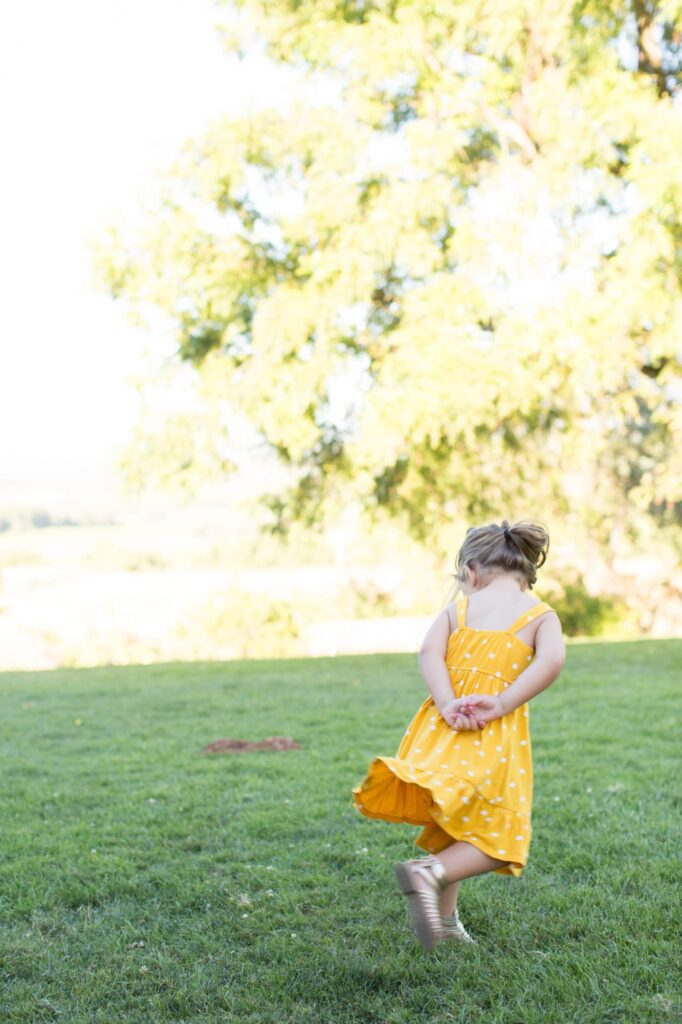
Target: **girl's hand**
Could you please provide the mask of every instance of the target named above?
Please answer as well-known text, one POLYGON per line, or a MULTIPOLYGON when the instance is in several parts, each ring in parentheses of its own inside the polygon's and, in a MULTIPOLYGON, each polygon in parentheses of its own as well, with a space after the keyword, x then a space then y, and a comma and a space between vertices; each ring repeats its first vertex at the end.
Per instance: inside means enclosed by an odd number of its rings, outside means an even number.
POLYGON ((470 717, 474 716, 482 728, 489 722, 502 717, 505 714, 500 697, 489 695, 469 695, 462 699, 462 705, 461 712, 470 717))
POLYGON ((449 700, 440 710, 441 715, 450 726, 456 731, 470 731, 485 727, 485 722, 482 717, 472 708, 470 712, 464 710, 464 705, 469 699, 469 697, 449 700))

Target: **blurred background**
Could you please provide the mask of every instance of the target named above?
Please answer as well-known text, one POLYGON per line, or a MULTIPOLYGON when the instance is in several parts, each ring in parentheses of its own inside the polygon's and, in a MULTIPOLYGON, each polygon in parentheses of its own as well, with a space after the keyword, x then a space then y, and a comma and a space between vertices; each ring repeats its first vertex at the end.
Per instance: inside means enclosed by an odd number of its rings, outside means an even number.
POLYGON ((548 526, 552 543, 534 592, 555 607, 571 639, 682 636, 682 291, 682 103, 680 91, 682 4, 673 2, 489 3, 149 0, 112 4, 67 0, 7 7, 0 37, 4 158, 0 197, 3 318, 0 388, 0 670, 414 650, 450 592, 455 556, 469 525, 534 518, 548 526))

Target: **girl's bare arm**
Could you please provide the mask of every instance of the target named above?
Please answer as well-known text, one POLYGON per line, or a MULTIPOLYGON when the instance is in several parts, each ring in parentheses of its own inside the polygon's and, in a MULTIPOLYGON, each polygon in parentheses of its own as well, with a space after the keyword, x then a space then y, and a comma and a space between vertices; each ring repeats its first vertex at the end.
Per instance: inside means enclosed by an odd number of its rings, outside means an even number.
POLYGON ((531 699, 554 682, 559 675, 565 662, 565 648, 560 621, 555 614, 549 616, 539 625, 535 635, 535 659, 499 697, 503 715, 507 714, 531 699))

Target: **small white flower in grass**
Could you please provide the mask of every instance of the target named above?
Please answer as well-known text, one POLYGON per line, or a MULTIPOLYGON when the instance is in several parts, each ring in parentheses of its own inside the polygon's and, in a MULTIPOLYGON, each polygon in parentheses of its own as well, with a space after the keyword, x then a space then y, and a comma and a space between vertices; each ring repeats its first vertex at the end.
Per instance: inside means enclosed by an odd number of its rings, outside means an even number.
POLYGON ((275 869, 273 865, 267 865, 266 870, 270 871, 274 871, 275 869))
POLYGON ((557 802, 561 800, 560 796, 554 796, 554 801, 557 802))
POLYGON ((242 918, 248 918, 248 913, 244 913, 240 916, 242 916, 242 918))
POLYGON ((368 849, 366 846, 355 851, 357 853, 355 854, 360 854, 360 855, 368 853, 368 849))
MULTIPOLYGON (((144 974, 145 974, 149 972, 149 968, 147 966, 143 965, 139 967, 139 973, 144 974)), ((241 915, 244 916, 249 916, 247 915, 241 915)))
POLYGON ((587 787, 586 791, 589 795, 592 791, 592 787, 587 787))
POLYGON ((291 934, 291 938, 295 938, 297 937, 297 933, 293 932, 289 934, 291 934))
POLYGON ((158 801, 154 798, 149 798, 147 803, 154 804, 158 801))

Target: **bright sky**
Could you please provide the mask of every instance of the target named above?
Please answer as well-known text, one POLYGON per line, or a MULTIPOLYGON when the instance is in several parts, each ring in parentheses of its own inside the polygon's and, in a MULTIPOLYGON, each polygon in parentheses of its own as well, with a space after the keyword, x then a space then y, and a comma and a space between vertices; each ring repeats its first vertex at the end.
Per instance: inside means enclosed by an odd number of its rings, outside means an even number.
POLYGON ((154 173, 172 160, 184 139, 200 132, 211 118, 274 86, 260 58, 241 64, 223 51, 214 25, 221 11, 207 0, 28 0, 4 6, 0 21, 0 126, 3 150, 0 196, 0 281, 4 296, 0 342, 0 484, 6 494, 18 486, 37 493, 57 486, 113 486, 111 462, 131 429, 135 409, 129 375, 141 368, 144 351, 163 350, 167 339, 150 337, 128 325, 116 303, 92 287, 87 238, 117 210, 130 220, 154 173))

